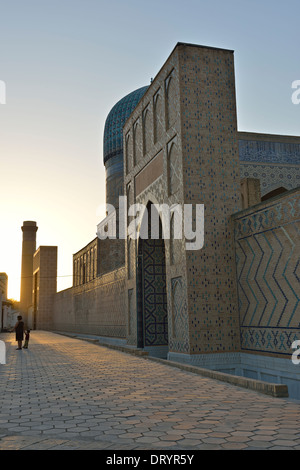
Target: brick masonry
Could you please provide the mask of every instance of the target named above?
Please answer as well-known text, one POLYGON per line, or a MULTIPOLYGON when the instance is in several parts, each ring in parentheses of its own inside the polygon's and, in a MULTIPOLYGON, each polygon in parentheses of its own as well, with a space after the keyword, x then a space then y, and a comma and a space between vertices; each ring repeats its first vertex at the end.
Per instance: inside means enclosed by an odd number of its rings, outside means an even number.
POLYGON ((46 330, 52 328, 53 316, 53 312, 54 300, 57 289, 57 246, 40 246, 36 251, 33 257, 33 281, 32 302, 33 310, 31 310, 31 317, 29 321, 31 328, 44 329, 46 330))
POLYGON ((125 300, 124 302, 125 289, 125 269, 124 267, 101 276, 85 284, 56 293, 53 314, 53 329, 60 331, 73 332, 112 337, 121 338, 126 338, 125 300))
MULTIPOLYGON (((238 144, 237 140, 234 65, 232 51, 179 44, 175 49, 124 126, 124 137, 126 144, 125 187, 131 186, 136 189, 135 181, 151 167, 151 161, 159 155, 163 155, 163 172, 155 181, 132 199, 146 205, 150 202, 161 204, 205 204, 205 245, 201 251, 186 252, 184 242, 170 243, 166 240, 166 261, 169 325, 169 351, 195 354, 239 350, 239 337, 233 237, 230 215, 241 208, 238 144), (142 122, 141 136, 146 136, 147 146, 143 145, 142 139, 136 137, 135 126, 142 122), (147 122, 143 117, 147 109, 147 122)), ((138 245, 129 254, 127 249, 127 263, 132 264, 133 274, 127 281, 127 290, 135 293, 137 278, 136 265, 138 245)), ((129 313, 134 320, 137 313, 132 305, 129 313)))

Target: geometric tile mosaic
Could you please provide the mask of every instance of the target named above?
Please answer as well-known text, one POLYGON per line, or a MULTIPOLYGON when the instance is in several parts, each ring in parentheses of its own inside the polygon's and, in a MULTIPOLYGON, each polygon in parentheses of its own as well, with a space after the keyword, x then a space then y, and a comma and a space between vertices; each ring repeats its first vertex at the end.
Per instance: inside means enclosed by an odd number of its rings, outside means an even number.
POLYGON ((278 355, 292 355, 291 344, 295 339, 300 339, 300 257, 299 253, 300 245, 300 190, 295 190, 284 195, 272 202, 262 204, 262 209, 243 211, 235 216, 235 239, 241 337, 241 348, 245 350, 272 353, 278 355))
POLYGON ((172 320, 170 323, 172 326, 172 335, 170 339, 170 349, 183 352, 188 352, 188 329, 187 314, 186 289, 184 283, 183 277, 178 277, 171 279, 171 291, 172 299, 171 303, 172 307, 172 320))
POLYGON ((168 345, 168 328, 167 305, 166 280, 165 264, 164 243, 163 239, 154 240, 150 239, 142 241, 143 267, 143 292, 144 306, 143 310, 144 316, 144 342, 145 346, 168 345))
POLYGON ((263 164, 259 163, 255 164, 241 162, 240 169, 241 167, 241 178, 256 178, 260 180, 261 190, 261 195, 263 196, 281 186, 288 190, 293 189, 300 186, 300 163, 298 166, 294 165, 270 164, 263 164))
POLYGON ((239 140, 239 150, 240 160, 243 162, 250 162, 271 163, 281 165, 283 164, 300 165, 300 144, 294 143, 275 142, 265 141, 239 140))

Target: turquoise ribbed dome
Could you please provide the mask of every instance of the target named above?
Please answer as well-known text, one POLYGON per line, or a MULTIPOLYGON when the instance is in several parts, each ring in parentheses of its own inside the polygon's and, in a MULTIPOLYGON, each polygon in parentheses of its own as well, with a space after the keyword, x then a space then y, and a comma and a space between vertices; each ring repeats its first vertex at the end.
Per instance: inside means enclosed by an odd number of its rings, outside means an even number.
POLYGON ((127 95, 115 104, 108 115, 105 123, 104 136, 104 164, 111 158, 120 154, 123 156, 123 127, 126 121, 136 106, 147 90, 149 86, 145 86, 134 91, 127 95))

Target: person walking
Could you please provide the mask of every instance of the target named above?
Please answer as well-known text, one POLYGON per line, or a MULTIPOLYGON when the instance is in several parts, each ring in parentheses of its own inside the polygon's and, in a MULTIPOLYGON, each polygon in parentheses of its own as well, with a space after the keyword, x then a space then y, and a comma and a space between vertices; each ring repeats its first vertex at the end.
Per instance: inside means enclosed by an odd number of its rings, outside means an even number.
POLYGON ((17 322, 15 325, 14 329, 16 333, 16 341, 18 342, 18 346, 17 350, 21 350, 22 348, 22 342, 24 338, 24 322, 22 321, 22 317, 20 314, 17 318, 18 321, 17 322))

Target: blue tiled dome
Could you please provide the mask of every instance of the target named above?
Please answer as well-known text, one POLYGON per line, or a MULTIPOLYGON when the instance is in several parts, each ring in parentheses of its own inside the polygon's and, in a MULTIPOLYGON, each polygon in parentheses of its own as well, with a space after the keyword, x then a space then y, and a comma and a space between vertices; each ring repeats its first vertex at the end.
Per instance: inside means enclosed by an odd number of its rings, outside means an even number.
POLYGON ((104 164, 111 158, 119 154, 123 154, 123 126, 126 121, 148 88, 148 85, 132 92, 117 102, 108 115, 105 123, 104 136, 104 164))

